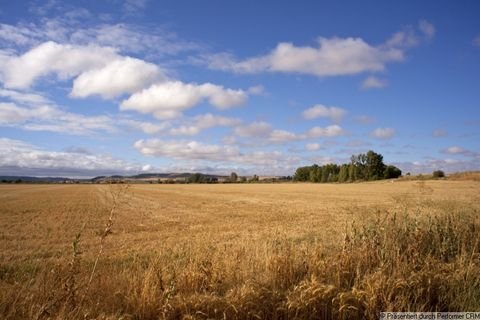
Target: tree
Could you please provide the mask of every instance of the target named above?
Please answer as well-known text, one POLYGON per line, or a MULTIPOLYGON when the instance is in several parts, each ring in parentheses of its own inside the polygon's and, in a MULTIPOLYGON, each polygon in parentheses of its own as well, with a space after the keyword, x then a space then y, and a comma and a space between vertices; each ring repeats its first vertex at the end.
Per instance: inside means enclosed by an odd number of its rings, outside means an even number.
POLYGON ((445 173, 441 170, 436 170, 435 172, 434 170, 432 174, 434 178, 441 178, 445 177, 445 173))
POLYGON ((400 177, 402 173, 400 169, 392 165, 389 165, 385 167, 383 176, 385 179, 389 179, 396 178, 400 177))
POLYGON ((203 174, 199 173, 195 173, 188 178, 188 182, 191 183, 200 183, 204 182, 204 178, 205 178, 203 174))
POLYGON ((301 167, 297 168, 297 169, 294 176, 294 180, 297 181, 309 181, 310 177, 310 166, 303 166, 305 167, 301 167))
POLYGON ((342 164, 340 167, 339 171, 338 180, 340 182, 347 182, 349 178, 349 165, 347 164, 342 164))
POLYGON ((368 180, 375 180, 382 179, 384 175, 385 168, 385 164, 383 162, 383 156, 380 154, 376 153, 371 150, 369 150, 366 155, 365 168, 365 179, 368 180))
POLYGON ((258 182, 259 181, 259 177, 255 174, 253 176, 249 181, 250 182, 258 182))
POLYGON ((308 167, 310 168, 309 181, 312 182, 321 182, 322 168, 316 164, 312 165, 314 166, 308 167))
POLYGON ((234 182, 233 183, 237 182, 238 178, 238 177, 237 173, 233 172, 230 174, 230 182, 234 182))
POLYGON ((294 176, 294 181, 301 181, 320 182, 324 183, 329 182, 343 182, 361 180, 376 180, 388 178, 396 178, 401 176, 401 170, 394 166, 388 166, 384 164, 382 155, 371 150, 366 153, 361 153, 356 155, 352 155, 350 159, 350 163, 339 165, 332 163, 320 166, 316 164, 309 166, 298 167, 294 176))
POLYGON ((351 156, 351 163, 355 168, 355 173, 353 181, 354 180, 359 180, 366 179, 367 174, 366 169, 367 162, 367 158, 366 154, 361 153, 361 154, 351 156))

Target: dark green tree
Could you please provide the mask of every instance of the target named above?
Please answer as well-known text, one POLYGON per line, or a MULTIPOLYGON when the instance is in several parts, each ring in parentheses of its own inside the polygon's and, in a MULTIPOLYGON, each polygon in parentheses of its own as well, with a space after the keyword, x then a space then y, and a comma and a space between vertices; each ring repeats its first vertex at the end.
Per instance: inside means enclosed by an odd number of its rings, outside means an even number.
POLYGON ((297 168, 297 169, 294 176, 294 180, 297 181, 301 181, 305 182, 306 181, 310 181, 310 166, 303 166, 305 167, 301 167, 297 168))
POLYGON ((432 174, 434 178, 441 178, 445 177, 445 173, 441 170, 434 170, 432 174))
POLYGON ((188 178, 188 182, 191 183, 203 183, 205 179, 204 175, 200 173, 195 173, 188 178))
POLYGON ((383 162, 383 156, 371 150, 367 152, 366 156, 365 169, 365 173, 364 178, 367 180, 375 180, 382 179, 384 175, 385 168, 385 164, 383 162))
POLYGON ((385 167, 383 176, 385 179, 389 179, 396 178, 400 177, 402 173, 400 169, 392 165, 389 165, 385 167))

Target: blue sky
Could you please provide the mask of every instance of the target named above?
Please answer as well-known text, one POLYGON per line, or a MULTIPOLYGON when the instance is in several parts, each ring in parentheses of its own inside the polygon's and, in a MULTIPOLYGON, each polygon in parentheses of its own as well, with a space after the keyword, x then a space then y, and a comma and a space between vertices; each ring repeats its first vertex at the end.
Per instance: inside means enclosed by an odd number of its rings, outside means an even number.
POLYGON ((480 169, 480 4, 476 1, 329 1, 305 1, 300 5, 287 1, 246 2, 115 0, 91 1, 44 1, 3 2, 0 11, 0 175, 19 175, 89 177, 97 175, 195 171, 226 174, 234 170, 240 174, 291 175, 300 165, 347 162, 351 155, 372 149, 384 155, 385 162, 397 165, 405 172, 426 173, 439 168, 448 172, 480 169))

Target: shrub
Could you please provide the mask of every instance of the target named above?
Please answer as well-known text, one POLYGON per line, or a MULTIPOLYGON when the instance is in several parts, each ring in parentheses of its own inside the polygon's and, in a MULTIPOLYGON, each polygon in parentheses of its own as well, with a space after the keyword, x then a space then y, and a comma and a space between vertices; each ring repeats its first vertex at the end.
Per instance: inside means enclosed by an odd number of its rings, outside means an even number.
POLYGON ((437 170, 432 172, 434 173, 432 174, 434 178, 441 178, 445 177, 445 173, 441 170, 437 170))

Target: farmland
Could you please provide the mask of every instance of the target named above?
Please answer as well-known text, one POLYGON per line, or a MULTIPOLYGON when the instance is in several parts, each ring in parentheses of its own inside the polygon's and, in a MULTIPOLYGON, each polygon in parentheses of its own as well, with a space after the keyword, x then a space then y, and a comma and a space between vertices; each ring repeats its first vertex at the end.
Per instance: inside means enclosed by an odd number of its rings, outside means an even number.
POLYGON ((374 318, 380 310, 480 310, 479 236, 480 184, 476 181, 387 181, 345 184, 310 184, 306 183, 198 185, 0 185, 0 318, 131 318, 136 319, 229 318, 374 318))

